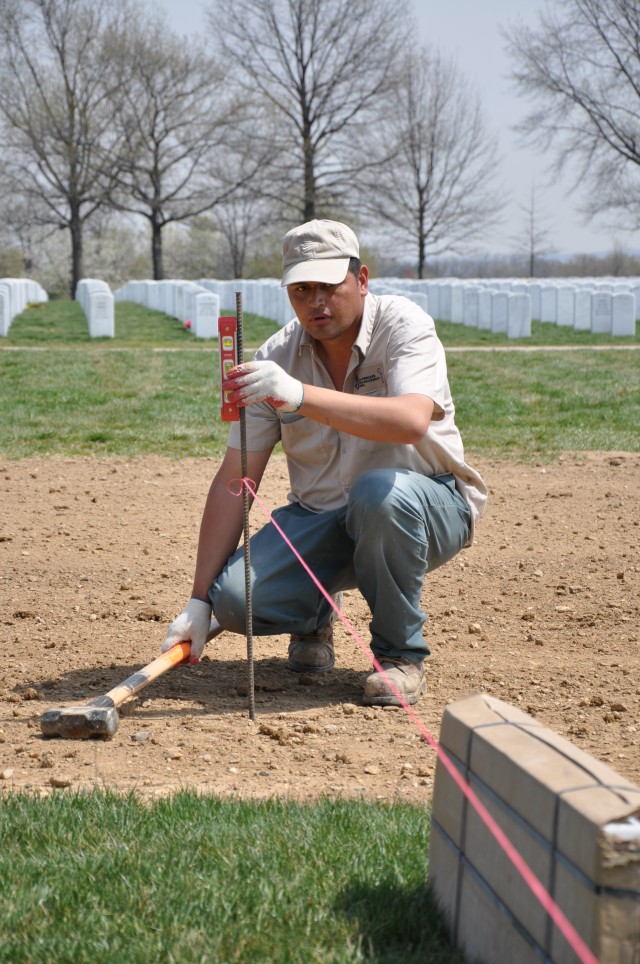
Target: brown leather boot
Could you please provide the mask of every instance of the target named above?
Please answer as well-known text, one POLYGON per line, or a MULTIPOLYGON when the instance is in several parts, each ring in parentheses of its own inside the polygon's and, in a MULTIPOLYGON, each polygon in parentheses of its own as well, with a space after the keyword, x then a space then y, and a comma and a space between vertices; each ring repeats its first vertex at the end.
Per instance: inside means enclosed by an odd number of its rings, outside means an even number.
MULTIPOLYGON (((414 705, 427 689, 423 666, 404 658, 395 659, 388 658, 379 660, 380 665, 388 678, 403 697, 407 704, 414 705)), ((376 671, 369 676, 365 683, 363 694, 363 701, 364 705, 397 706, 403 705, 390 687, 382 673, 376 671)))
MULTIPOLYGON (((331 670, 335 663, 335 655, 333 639, 333 627, 337 613, 332 611, 328 620, 314 635, 304 636, 291 634, 288 653, 287 668, 295 672, 302 673, 319 674, 331 670)), ((335 603, 340 609, 342 604, 342 592, 333 597, 335 603)))

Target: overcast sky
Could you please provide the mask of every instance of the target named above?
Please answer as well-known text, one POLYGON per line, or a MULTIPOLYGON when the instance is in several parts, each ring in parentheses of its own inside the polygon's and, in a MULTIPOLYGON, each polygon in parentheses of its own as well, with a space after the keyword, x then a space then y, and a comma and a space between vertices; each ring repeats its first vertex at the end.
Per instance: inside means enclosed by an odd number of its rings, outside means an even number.
MULTIPOLYGON (((547 160, 538 152, 520 146, 512 127, 525 114, 528 104, 514 94, 508 75, 509 67, 499 27, 520 16, 531 23, 543 0, 436 0, 411 0, 422 40, 453 56, 457 64, 480 95, 488 127, 498 134, 503 163, 502 182, 511 199, 503 225, 486 238, 486 251, 501 252, 511 250, 509 238, 523 229, 524 216, 517 204, 529 204, 532 185, 536 186, 536 203, 549 231, 549 240, 557 252, 603 252, 610 249, 615 239, 613 231, 585 225, 578 210, 579 198, 569 194, 569 181, 548 186, 547 160)), ((205 25, 204 0, 162 0, 174 29, 187 33, 201 32, 205 25)), ((618 239, 622 247, 637 247, 640 239, 620 232, 618 239)))

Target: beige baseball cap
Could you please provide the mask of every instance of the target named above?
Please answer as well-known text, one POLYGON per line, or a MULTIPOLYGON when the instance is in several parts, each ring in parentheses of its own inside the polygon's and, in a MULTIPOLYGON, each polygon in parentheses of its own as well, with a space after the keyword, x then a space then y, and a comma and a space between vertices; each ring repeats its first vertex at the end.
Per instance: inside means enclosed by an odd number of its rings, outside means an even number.
POLYGON ((315 219, 290 230, 284 237, 283 246, 283 268, 282 287, 301 282, 317 282, 331 284, 340 284, 346 277, 351 257, 359 258, 359 245, 356 235, 347 225, 336 221, 315 219))

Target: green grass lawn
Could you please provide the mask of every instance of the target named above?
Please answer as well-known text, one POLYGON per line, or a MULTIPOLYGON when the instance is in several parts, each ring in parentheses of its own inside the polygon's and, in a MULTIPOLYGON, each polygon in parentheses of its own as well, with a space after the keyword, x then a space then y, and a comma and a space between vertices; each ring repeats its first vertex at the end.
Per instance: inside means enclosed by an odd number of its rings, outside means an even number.
POLYGON ((465 958, 451 947, 427 887, 429 811, 416 806, 322 800, 313 806, 281 801, 223 801, 186 792, 148 805, 135 797, 101 793, 56 796, 40 801, 23 794, 3 796, 0 809, 0 961, 7 962, 194 962, 378 962, 461 964, 465 958))
MULTIPOLYGON (((79 303, 72 301, 53 301, 30 306, 14 320, 6 337, 0 340, 0 346, 82 347, 99 350, 105 347, 176 348, 181 347, 202 350, 217 350, 217 341, 199 339, 190 333, 180 321, 165 314, 130 302, 116 302, 114 312, 115 338, 90 338, 87 321, 79 303)), ((245 346, 256 347, 279 327, 272 321, 245 312, 244 317, 245 346)), ((222 313, 235 315, 235 308, 222 313)))
MULTIPOLYGON (((195 338, 174 318, 127 303, 116 304, 116 338, 90 340, 82 309, 74 302, 54 302, 30 308, 15 320, 2 346, 35 348, 39 351, 0 351, 0 454, 11 459, 36 455, 114 455, 132 457, 153 453, 175 458, 222 455, 228 427, 220 421, 217 342, 195 338)), ((468 451, 500 457, 549 459, 565 450, 637 450, 640 419, 640 357, 637 352, 582 350, 573 352, 449 352, 448 365, 457 418, 468 451)), ((276 329, 275 323, 248 314, 245 318, 245 344, 249 353, 276 329)), ((446 347, 454 337, 485 335, 457 325, 439 326, 446 347)), ((529 346, 549 344, 546 330, 557 326, 542 325, 543 335, 526 341, 529 346)), ((505 336, 493 336, 499 348, 505 336)))
POLYGON ((531 327, 531 337, 517 340, 508 338, 504 333, 496 333, 450 322, 436 321, 436 327, 440 338, 446 347, 461 346, 477 347, 488 346, 556 346, 560 345, 580 346, 621 345, 636 344, 640 342, 640 322, 636 322, 636 331, 634 336, 621 337, 604 334, 593 334, 587 331, 574 331, 570 328, 549 323, 533 321, 531 327))

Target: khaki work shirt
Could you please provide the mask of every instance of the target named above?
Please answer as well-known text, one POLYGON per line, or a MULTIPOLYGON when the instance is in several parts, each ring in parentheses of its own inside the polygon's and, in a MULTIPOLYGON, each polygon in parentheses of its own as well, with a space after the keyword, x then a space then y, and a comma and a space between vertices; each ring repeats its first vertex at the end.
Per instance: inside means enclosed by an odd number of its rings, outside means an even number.
MULTIPOLYGON (((404 468, 429 476, 453 473, 457 488, 471 509, 471 543, 475 524, 486 504, 487 490, 479 474, 465 462, 462 440, 454 421, 454 407, 448 383, 445 354, 432 318, 420 307, 405 297, 366 295, 362 323, 353 347, 343 391, 378 397, 418 393, 433 399, 435 407, 430 426, 419 444, 397 444, 366 440, 337 430, 296 413, 284 413, 266 401, 246 408, 246 434, 248 451, 266 451, 280 441, 287 458, 291 489, 288 499, 316 512, 336 509, 346 504, 352 483, 366 471, 379 467, 404 468)), ((312 339, 295 318, 271 337, 255 354, 255 360, 273 360, 293 377, 306 384, 336 390, 312 339)), ((240 426, 235 422, 230 429, 229 447, 240 449, 240 426)))

